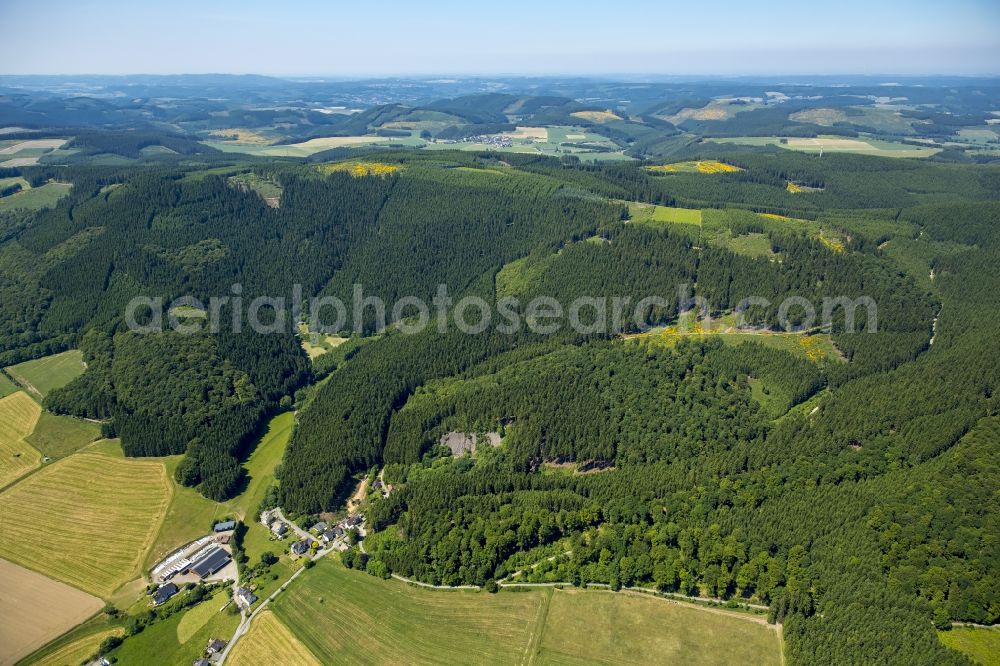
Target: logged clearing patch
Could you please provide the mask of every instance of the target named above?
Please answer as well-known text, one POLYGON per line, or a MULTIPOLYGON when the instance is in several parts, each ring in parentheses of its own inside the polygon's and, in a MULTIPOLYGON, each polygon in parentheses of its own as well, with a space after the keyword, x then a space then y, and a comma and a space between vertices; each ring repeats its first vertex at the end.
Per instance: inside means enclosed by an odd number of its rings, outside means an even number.
POLYGON ((61 353, 29 361, 5 368, 6 372, 32 394, 40 400, 52 390, 64 386, 83 373, 86 367, 79 350, 71 350, 61 353))
POLYGON ((230 141, 234 143, 246 144, 267 145, 273 143, 271 139, 261 134, 249 129, 243 128, 226 128, 209 131, 209 135, 222 140, 230 141))
POLYGON ((789 119, 799 122, 811 123, 826 126, 831 126, 838 122, 845 122, 849 118, 843 110, 830 108, 818 108, 816 109, 809 109, 796 112, 789 115, 789 119))
POLYGON ((593 663, 596 656, 603 663, 642 664, 683 664, 691 666, 718 664, 781 664, 781 642, 776 629, 761 618, 720 610, 695 608, 667 600, 641 594, 570 590, 555 590, 552 595, 537 655, 537 663, 550 664, 593 663))
POLYGON ((138 577, 144 554, 153 542, 171 498, 171 485, 162 462, 137 459, 114 458, 87 450, 52 464, 0 494, 0 556, 106 598, 122 585, 138 577))
POLYGON ((0 399, 0 488, 4 487, 40 465, 42 455, 24 439, 34 430, 42 410, 37 402, 29 397, 26 393, 20 391, 0 399))
POLYGON ((623 119, 614 113, 606 110, 607 111, 581 111, 570 113, 571 116, 597 123, 604 123, 623 119))
POLYGON ((349 173, 354 177, 377 176, 387 176, 401 171, 401 166, 371 161, 350 161, 321 165, 317 168, 324 173, 343 172, 349 173))
POLYGON ((705 174, 726 173, 732 173, 742 171, 742 169, 736 166, 714 160, 703 160, 699 161, 691 161, 660 165, 646 166, 646 170, 655 173, 701 173, 705 174))
POLYGON ((259 664, 294 664, 304 666, 319 666, 320 662, 301 641, 299 641, 277 617, 272 611, 263 611, 254 618, 247 633, 238 642, 228 657, 227 663, 238 665, 255 666, 259 664))
POLYGON ((3 583, 0 592, 0 664, 12 664, 22 657, 38 649, 96 613, 104 605, 101 600, 84 592, 7 561, 0 558, 0 579, 3 583))

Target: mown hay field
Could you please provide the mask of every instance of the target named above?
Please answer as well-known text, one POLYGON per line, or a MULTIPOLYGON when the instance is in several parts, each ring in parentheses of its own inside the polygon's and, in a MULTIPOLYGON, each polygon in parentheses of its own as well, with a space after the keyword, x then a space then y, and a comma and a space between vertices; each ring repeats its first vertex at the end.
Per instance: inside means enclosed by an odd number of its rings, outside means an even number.
POLYGON ((255 666, 259 664, 295 664, 299 666, 319 666, 321 662, 308 649, 271 611, 264 611, 256 616, 250 626, 248 633, 241 638, 228 657, 227 663, 237 666, 255 666))
POLYGON ((122 585, 140 576, 142 561, 159 529, 172 494, 172 484, 161 461, 118 458, 87 450, 54 463, 11 487, 0 496, 0 556, 106 599, 122 585))
POLYGON ((68 642, 46 654, 36 661, 32 661, 33 666, 78 666, 96 653, 103 640, 113 635, 124 635, 124 629, 109 629, 99 631, 68 642))
POLYGON ((4 487, 40 465, 42 455, 26 441, 25 437, 33 431, 41 413, 41 407, 22 390, 0 399, 0 488, 4 487))

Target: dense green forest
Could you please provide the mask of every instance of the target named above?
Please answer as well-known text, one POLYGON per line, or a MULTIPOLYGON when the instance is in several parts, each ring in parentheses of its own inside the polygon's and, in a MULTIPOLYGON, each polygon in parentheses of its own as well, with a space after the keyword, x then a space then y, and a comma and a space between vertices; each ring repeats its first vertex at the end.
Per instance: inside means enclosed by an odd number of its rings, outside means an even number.
MULTIPOLYGON (((0 213, 0 362, 5 365, 74 347, 83 351, 87 372, 44 400, 51 411, 98 419, 132 457, 184 454, 176 479, 215 500, 234 496, 245 484, 243 462, 268 415, 295 407, 297 425, 279 471, 278 501, 296 516, 337 510, 361 477, 382 466, 393 493, 369 500, 368 570, 381 576, 393 572, 430 583, 486 585, 501 578, 647 588, 764 603, 783 628, 791 663, 965 663, 938 642, 933 631, 955 620, 991 624, 1000 619, 998 527, 1000 363, 992 327, 1000 308, 1000 169, 979 165, 841 155, 813 156, 780 150, 700 144, 686 158, 719 159, 742 170, 728 173, 664 173, 641 163, 590 164, 530 155, 407 150, 354 151, 349 158, 392 164, 391 174, 358 176, 316 162, 347 156, 345 150, 306 160, 256 160, 215 154, 177 136, 93 132, 78 135, 74 148, 136 159, 150 145, 169 147, 176 155, 115 166, 25 166, 4 175, 72 183, 71 193, 49 209, 0 213), (530 299, 622 298, 630 305, 606 327, 464 333, 435 311, 426 330, 410 335, 371 306, 354 313, 355 284, 389 304, 410 295, 430 303, 443 284, 455 300, 472 295, 525 321, 530 299), (312 362, 301 348, 298 310, 316 295, 344 301, 346 344, 312 362), (823 299, 868 297, 878 305, 877 327, 860 315, 850 331, 846 306, 832 307, 830 322, 810 322, 799 310, 785 323, 779 305, 790 296, 821 306, 823 299), (689 292, 715 320, 744 315, 751 331, 663 336, 690 306, 689 292), (629 212, 633 203, 701 208, 701 223, 642 223, 629 212), (152 299, 136 314, 144 325, 176 317, 197 330, 140 333, 126 326, 126 307, 136 295, 152 299), (232 325, 258 297, 283 298, 284 306, 263 308, 271 334, 232 325), (208 313, 169 308, 178 297, 227 299, 217 313, 224 325, 208 327, 208 313), (442 442, 450 432, 501 443, 456 456, 442 442), (243 184, 258 179, 281 192, 277 206, 243 184), (788 181, 815 189, 790 194, 788 181), (748 296, 768 300, 741 311, 748 296), (661 302, 635 308, 653 294, 661 302)), ((434 107, 477 124, 499 124, 511 99, 502 95, 434 107)), ((529 111, 559 115, 577 108, 540 97, 529 111)), ((788 114, 756 113, 744 123, 784 124, 788 114)))

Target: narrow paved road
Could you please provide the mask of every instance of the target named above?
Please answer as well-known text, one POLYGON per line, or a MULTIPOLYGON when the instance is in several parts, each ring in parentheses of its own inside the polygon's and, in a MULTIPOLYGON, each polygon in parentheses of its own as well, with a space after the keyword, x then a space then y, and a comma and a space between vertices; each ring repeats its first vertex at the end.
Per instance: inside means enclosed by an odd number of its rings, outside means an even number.
MULTIPOLYGON (((243 636, 248 630, 252 619, 266 607, 270 601, 274 599, 287 588, 289 584, 293 581, 307 569, 303 566, 296 571, 277 589, 267 598, 253 611, 248 615, 245 610, 242 611, 243 619, 219 657, 218 664, 222 665, 239 638, 243 636)), ((315 561, 323 557, 334 549, 329 547, 328 548, 319 550, 311 559, 315 561)))
POLYGON ((474 585, 466 585, 452 586, 428 584, 420 581, 409 579, 396 574, 391 574, 391 577, 400 581, 422 587, 432 589, 450 590, 465 589, 479 590, 480 588, 474 585))
POLYGON ((287 525, 302 539, 307 539, 311 541, 317 540, 310 534, 291 521, 286 518, 280 508, 275 508, 272 514, 274 516, 279 520, 287 525))

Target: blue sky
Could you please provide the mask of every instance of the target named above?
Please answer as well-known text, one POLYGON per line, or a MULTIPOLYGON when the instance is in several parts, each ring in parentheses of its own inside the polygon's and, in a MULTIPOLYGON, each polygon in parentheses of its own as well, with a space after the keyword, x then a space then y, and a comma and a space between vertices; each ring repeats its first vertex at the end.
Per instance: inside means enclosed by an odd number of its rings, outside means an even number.
POLYGON ((1000 74, 1000 3, 996 0, 907 1, 849 0, 827 3, 806 0, 761 2, 737 1, 636 2, 629 0, 578 1, 432 2, 265 2, 221 0, 158 2, 128 1, 0 0, 0 73, 255 73, 275 75, 358 76, 405 74, 846 74, 1000 74))

